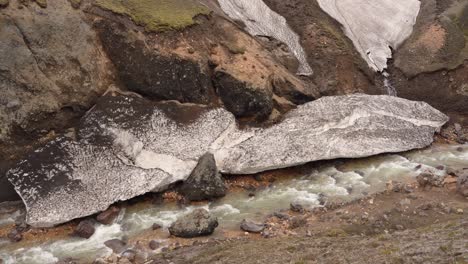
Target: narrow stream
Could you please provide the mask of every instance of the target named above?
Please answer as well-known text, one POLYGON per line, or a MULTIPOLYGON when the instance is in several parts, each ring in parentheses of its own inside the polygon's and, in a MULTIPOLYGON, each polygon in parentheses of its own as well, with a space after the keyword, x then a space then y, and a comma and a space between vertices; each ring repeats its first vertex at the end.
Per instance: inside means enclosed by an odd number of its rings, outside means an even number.
MULTIPOLYGON (((416 151, 400 154, 391 154, 362 159, 338 161, 331 161, 315 167, 308 165, 304 167, 303 172, 276 181, 268 188, 255 192, 255 196, 249 197, 248 192, 231 192, 226 197, 211 203, 181 208, 175 203, 164 203, 160 205, 144 204, 129 207, 123 210, 115 223, 108 226, 97 224, 96 233, 89 239, 72 238, 44 243, 25 248, 19 248, 13 244, 0 240, 0 257, 6 264, 39 264, 54 263, 61 259, 71 257, 85 263, 91 261, 100 256, 109 255, 112 251, 104 246, 105 241, 115 238, 131 238, 150 230, 154 222, 162 225, 164 230, 180 216, 198 207, 204 207, 217 216, 220 224, 213 236, 222 236, 222 231, 231 230, 238 230, 240 221, 245 218, 262 221, 269 214, 278 210, 288 208, 291 202, 299 202, 305 206, 314 207, 320 206, 320 198, 325 197, 332 200, 348 201, 360 198, 367 195, 385 190, 387 181, 394 180, 404 182, 413 180, 421 171, 429 171, 438 175, 444 175, 448 167, 455 169, 468 169, 468 145, 435 145, 425 150, 416 151), (440 165, 444 165, 444 169, 440 169, 440 165)), ((12 222, 17 212, 9 214, 4 214, 0 220, 0 226, 12 222)), ((166 234, 152 238, 161 242, 163 247, 167 240, 167 231, 166 234)))

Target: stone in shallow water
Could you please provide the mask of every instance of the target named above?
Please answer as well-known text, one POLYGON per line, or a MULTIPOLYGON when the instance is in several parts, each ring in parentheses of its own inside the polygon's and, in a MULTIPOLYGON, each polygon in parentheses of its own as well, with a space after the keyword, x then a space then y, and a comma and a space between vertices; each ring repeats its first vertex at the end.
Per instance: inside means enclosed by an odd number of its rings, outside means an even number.
POLYGON ((332 17, 342 24, 346 34, 352 41, 355 47, 370 67, 376 71, 382 71, 387 68, 387 59, 392 57, 392 52, 390 48, 397 49, 403 42, 407 38, 411 35, 420 7, 420 2, 417 0, 396 1, 392 0, 338 0, 334 1, 326 0, 318 0, 320 7, 332 17))
POLYGON ((316 160, 340 158, 358 158, 388 152, 399 152, 427 146, 432 142, 433 134, 447 121, 447 117, 427 104, 389 96, 351 95, 323 98, 299 107, 287 114, 282 122, 267 128, 239 129, 232 114, 223 109, 212 109, 191 104, 183 105, 174 102, 156 103, 137 97, 125 96, 104 96, 83 118, 77 132, 77 140, 59 137, 33 152, 8 173, 8 177, 22 198, 27 208, 27 223, 36 227, 48 227, 102 211, 115 202, 129 199, 148 192, 165 190, 170 184, 186 179, 195 167, 199 158, 209 151, 213 153, 219 170, 225 173, 238 174, 252 173, 279 168, 294 166, 316 160))

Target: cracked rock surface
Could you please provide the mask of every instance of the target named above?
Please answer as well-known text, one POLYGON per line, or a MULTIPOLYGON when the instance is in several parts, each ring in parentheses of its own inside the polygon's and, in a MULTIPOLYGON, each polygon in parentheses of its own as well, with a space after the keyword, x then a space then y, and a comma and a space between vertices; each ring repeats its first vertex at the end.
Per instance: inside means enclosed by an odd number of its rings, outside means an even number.
POLYGON ((129 199, 147 192, 164 190, 172 183, 186 179, 195 167, 199 158, 208 151, 213 152, 219 171, 230 174, 243 174, 293 166, 316 160, 363 157, 386 152, 399 152, 427 146, 432 142, 434 133, 447 121, 447 117, 427 104, 388 96, 357 95, 325 97, 301 106, 287 114, 282 122, 266 128, 254 128, 240 129, 231 113, 224 109, 172 102, 155 103, 135 96, 103 96, 81 121, 75 138, 59 137, 33 152, 9 171, 8 176, 27 207, 27 223, 36 227, 51 226, 102 211, 115 202, 129 199))

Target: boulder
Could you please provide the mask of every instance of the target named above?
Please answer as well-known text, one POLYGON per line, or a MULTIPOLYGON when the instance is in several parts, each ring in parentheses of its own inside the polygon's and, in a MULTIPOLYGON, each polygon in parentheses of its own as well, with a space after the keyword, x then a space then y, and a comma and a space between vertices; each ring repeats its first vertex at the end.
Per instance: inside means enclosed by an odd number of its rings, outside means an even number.
POLYGON ((74 235, 84 238, 89 239, 95 232, 94 222, 89 220, 82 220, 74 230, 74 235))
POLYGON ((105 246, 106 246, 111 249, 115 254, 119 254, 123 252, 127 247, 127 243, 119 239, 112 239, 105 242, 104 241, 105 246))
POLYGON ((154 250, 158 249, 161 245, 161 243, 155 240, 151 240, 149 244, 149 248, 152 250, 154 250))
POLYGON ((423 172, 416 177, 416 179, 419 185, 422 187, 430 186, 439 187, 443 186, 444 182, 444 176, 439 175, 429 172, 423 172))
POLYGON ((177 219, 169 228, 170 234, 177 237, 190 238, 209 235, 213 233, 218 224, 217 218, 211 215, 207 210, 203 209, 195 209, 194 211, 177 219))
POLYGON ((239 128, 233 115, 224 109, 172 102, 155 103, 136 96, 124 95, 102 97, 80 122, 76 140, 60 136, 32 152, 8 172, 7 177, 21 196, 27 209, 27 223, 35 227, 47 227, 103 211, 117 201, 126 200, 151 191, 162 191, 175 182, 186 180, 197 165, 197 161, 207 152, 213 153, 218 169, 226 174, 246 174, 299 165, 316 160, 363 157, 390 152, 397 152, 426 147, 432 142, 434 133, 447 121, 447 117, 427 104, 389 96, 375 96, 357 94, 347 96, 327 97, 305 104, 289 112, 280 123, 267 127, 239 128))
POLYGON ((247 82, 234 77, 228 73, 223 71, 219 71, 215 73, 214 81, 217 92, 226 109, 231 112, 237 117, 243 117, 254 116, 260 119, 265 119, 269 116, 273 109, 273 99, 271 89, 263 89, 247 82))
POLYGON ((119 214, 121 209, 115 206, 111 206, 110 208, 103 212, 97 215, 96 220, 101 223, 105 225, 110 225, 119 214))
POLYGON ((392 47, 395 51, 411 34, 420 9, 420 1, 416 0, 401 1, 397 2, 390 0, 382 0, 375 2, 366 0, 338 1, 318 0, 320 7, 327 13, 342 25, 346 34, 352 41, 355 47, 371 68, 376 71, 384 71, 387 67, 387 60, 392 57, 392 47))
POLYGON ((265 225, 263 224, 257 223, 249 220, 243 219, 240 225, 241 230, 252 233, 258 233, 262 232, 265 228, 265 225))
POLYGON ((214 157, 212 153, 207 153, 201 157, 197 165, 190 175, 181 187, 180 192, 189 200, 194 201, 207 200, 224 196, 226 193, 226 187, 223 180, 221 175, 218 171, 214 157))
POLYGON ((120 78, 128 89, 142 94, 150 98, 170 100, 177 100, 181 102, 208 103, 213 89, 211 83, 210 76, 204 73, 198 63, 190 60, 184 59, 176 55, 165 55, 158 52, 149 47, 146 43, 140 40, 138 34, 128 29, 122 24, 106 19, 95 22, 95 26, 102 42, 105 50, 117 69, 120 78))
POLYGON ((468 171, 464 169, 464 173, 458 176, 457 183, 457 191, 462 195, 466 197, 468 197, 468 171))

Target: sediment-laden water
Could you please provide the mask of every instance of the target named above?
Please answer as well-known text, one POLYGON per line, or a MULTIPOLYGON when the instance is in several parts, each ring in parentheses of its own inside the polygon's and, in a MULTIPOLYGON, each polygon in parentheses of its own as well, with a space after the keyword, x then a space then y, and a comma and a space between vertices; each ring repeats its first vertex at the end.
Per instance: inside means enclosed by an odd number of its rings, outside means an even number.
MULTIPOLYGON (((0 257, 6 264, 36 264, 54 263, 59 260, 70 257, 86 263, 98 257, 110 254, 111 250, 104 246, 105 241, 115 238, 132 238, 150 230, 153 224, 157 223, 163 226, 163 230, 180 216, 198 207, 203 207, 210 211, 218 217, 220 225, 213 236, 222 236, 222 230, 238 230, 240 221, 245 218, 261 221, 269 214, 278 210, 288 208, 291 202, 298 202, 306 206, 312 207, 321 206, 324 197, 329 200, 350 201, 367 195, 385 190, 387 181, 394 180, 403 182, 412 181, 420 172, 427 171, 440 175, 446 174, 447 168, 459 169, 468 168, 468 145, 435 145, 425 150, 416 151, 400 154, 383 155, 364 159, 334 161, 323 163, 319 165, 307 165, 296 175, 275 181, 269 187, 256 191, 255 196, 250 197, 247 192, 230 192, 227 196, 212 203, 201 204, 181 207, 175 203, 164 203, 160 205, 149 204, 142 204, 125 208, 115 223, 108 226, 97 224, 95 233, 90 239, 72 238, 47 242, 26 248, 20 248, 6 241, 0 241, 0 257), (445 166, 442 170, 440 165, 445 166)), ((0 225, 11 224, 18 215, 18 211, 2 214, 0 225)), ((162 247, 168 243, 167 237, 167 231, 161 231, 166 234, 152 238, 161 242, 162 247)))

